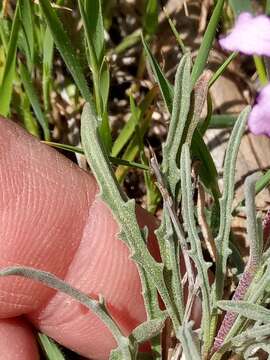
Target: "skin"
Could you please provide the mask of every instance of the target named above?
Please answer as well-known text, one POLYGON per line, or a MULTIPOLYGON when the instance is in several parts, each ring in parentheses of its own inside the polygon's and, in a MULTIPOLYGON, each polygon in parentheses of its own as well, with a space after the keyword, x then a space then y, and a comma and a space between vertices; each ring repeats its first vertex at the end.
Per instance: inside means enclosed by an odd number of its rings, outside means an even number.
MULTIPOLYGON (((107 207, 97 196, 98 190, 94 178, 54 150, 43 144, 12 122, 0 117, 0 268, 15 265, 25 265, 51 272, 94 298, 101 294, 105 299, 108 309, 125 334, 129 334, 136 326, 146 319, 139 277, 136 266, 129 257, 128 247, 117 238, 118 227, 107 207)), ((110 351, 116 344, 112 336, 104 324, 92 313, 67 296, 52 290, 37 282, 19 277, 13 276, 0 279, 0 360, 5 359, 35 360, 39 358, 37 347, 31 324, 60 343, 88 358, 101 360, 108 359, 110 351)), ((141 226, 148 225, 151 239, 156 224, 155 220, 142 210, 138 209, 138 219, 141 226)))

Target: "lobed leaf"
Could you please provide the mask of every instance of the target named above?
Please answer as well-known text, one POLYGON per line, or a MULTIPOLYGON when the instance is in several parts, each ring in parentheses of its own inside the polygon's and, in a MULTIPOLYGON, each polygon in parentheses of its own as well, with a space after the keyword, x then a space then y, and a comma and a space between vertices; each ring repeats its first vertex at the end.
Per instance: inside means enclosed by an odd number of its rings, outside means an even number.
POLYGON ((119 225, 121 230, 120 237, 129 247, 131 251, 131 257, 145 272, 146 276, 154 283, 166 307, 175 327, 179 325, 179 320, 176 315, 172 306, 170 297, 164 281, 162 264, 156 262, 151 255, 146 245, 146 240, 143 233, 139 227, 136 219, 135 208, 135 204, 134 200, 128 200, 120 188, 113 172, 109 165, 109 160, 104 149, 99 137, 98 130, 98 121, 94 112, 90 105, 86 104, 83 111, 82 118, 82 128, 81 133, 83 146, 87 160, 94 174, 99 185, 101 198, 107 203, 119 225))
MULTIPOLYGON (((201 179, 205 186, 211 190, 215 199, 218 200, 220 193, 217 178, 217 171, 212 157, 198 129, 195 129, 193 138, 192 139, 192 154, 203 162, 200 168, 200 175, 201 179)), ((171 113, 172 109, 174 89, 166 78, 144 39, 142 37, 142 41, 150 63, 153 72, 160 89, 162 95, 169 112, 171 113)))
POLYGON ((245 129, 250 107, 246 107, 240 114, 232 132, 227 148, 224 166, 224 189, 222 197, 220 200, 220 223, 218 235, 216 239, 217 253, 217 269, 215 287, 216 285, 216 298, 220 299, 223 293, 224 279, 226 272, 227 259, 230 253, 229 246, 229 240, 231 221, 232 205, 234 194, 234 179, 235 175, 236 161, 241 139, 245 129))
POLYGON ((184 190, 182 193, 182 210, 184 221, 186 231, 188 235, 188 239, 191 247, 189 254, 196 266, 197 275, 202 294, 202 327, 205 351, 208 351, 211 344, 209 341, 210 332, 211 294, 208 276, 208 270, 211 264, 206 262, 204 259, 201 245, 201 241, 198 234, 194 216, 195 212, 193 201, 193 195, 191 179, 191 165, 189 147, 186 143, 183 146, 181 156, 181 185, 184 190))

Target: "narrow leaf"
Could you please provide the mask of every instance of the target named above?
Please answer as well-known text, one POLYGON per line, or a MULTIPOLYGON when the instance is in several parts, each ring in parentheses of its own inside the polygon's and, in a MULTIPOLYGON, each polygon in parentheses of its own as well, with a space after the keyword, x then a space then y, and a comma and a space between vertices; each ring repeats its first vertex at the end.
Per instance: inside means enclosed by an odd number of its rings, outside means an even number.
POLYGON ((216 31, 220 17, 221 17, 224 4, 225 0, 217 0, 214 10, 210 19, 200 47, 199 51, 194 64, 192 71, 192 83, 195 84, 197 80, 202 73, 206 66, 207 61, 216 33, 216 31))
POLYGON ((47 120, 43 112, 42 112, 38 97, 35 89, 33 85, 32 80, 27 68, 26 68, 21 62, 19 66, 21 77, 21 79, 27 95, 29 99, 35 114, 39 123, 43 130, 45 140, 49 140, 50 138, 50 134, 47 120))
POLYGON ((104 29, 101 2, 100 0, 84 0, 84 7, 86 16, 85 27, 88 39, 88 40, 92 42, 99 69, 103 61, 104 53, 104 29))
POLYGON ((245 181, 245 198, 247 221, 247 237, 250 248, 250 256, 249 261, 250 265, 256 268, 259 266, 261 261, 263 248, 263 244, 258 233, 258 228, 256 212, 255 197, 255 185, 258 178, 258 174, 256 173, 247 178, 245 181))
POLYGON ((223 301, 218 301, 217 305, 222 309, 228 311, 235 312, 240 315, 252 320, 259 321, 265 324, 270 322, 270 310, 267 309, 262 306, 257 304, 253 304, 246 301, 231 301, 221 300, 223 301))
POLYGON ((204 342, 204 348, 208 351, 211 344, 209 341, 208 337, 210 333, 210 315, 211 309, 210 286, 208 276, 208 268, 212 265, 204 260, 201 244, 201 241, 198 234, 194 216, 195 211, 193 201, 193 193, 191 179, 191 164, 188 144, 184 144, 182 149, 181 158, 181 185, 183 190, 182 193, 182 209, 185 226, 185 228, 188 234, 188 238, 191 248, 190 255, 196 266, 197 274, 202 294, 203 301, 202 302, 202 327, 204 342))
POLYGON ((38 339, 46 355, 48 360, 65 360, 65 358, 55 342, 44 334, 39 333, 38 335, 38 339))
POLYGON ((158 1, 156 0, 149 0, 146 2, 146 6, 144 20, 144 30, 146 34, 153 35, 156 31, 158 23, 158 1))
POLYGON ((142 42, 152 69, 152 70, 159 85, 161 93, 163 97, 164 101, 167 106, 169 112, 173 111, 172 110, 172 102, 174 91, 172 86, 166 78, 163 73, 159 65, 156 60, 152 54, 150 49, 143 36, 142 37, 142 42))
POLYGON ((13 20, 9 43, 8 42, 8 47, 7 54, 5 62, 5 66, 2 77, 2 81, 0 87, 0 114, 4 116, 8 115, 10 111, 10 104, 11 100, 13 83, 15 75, 16 55, 17 46, 19 29, 20 29, 20 19, 19 12, 20 0, 17 3, 15 12, 13 20))
POLYGON ((157 87, 153 87, 146 95, 142 101, 140 103, 138 107, 139 109, 139 119, 136 120, 138 121, 134 121, 134 114, 131 114, 131 115, 123 128, 116 139, 113 145, 111 154, 113 155, 111 156, 118 156, 118 155, 131 138, 135 131, 136 123, 140 123, 147 110, 148 110, 152 102, 156 96, 158 91, 157 87))
POLYGON ((50 107, 50 87, 52 78, 51 77, 53 62, 54 43, 52 35, 50 30, 48 26, 47 25, 45 32, 43 42, 43 65, 42 82, 43 98, 45 111, 48 112, 50 107))
POLYGON ((90 92, 80 64, 75 52, 67 35, 64 29, 62 24, 56 14, 56 12, 51 5, 49 0, 40 0, 39 3, 43 14, 50 29, 55 43, 64 61, 75 81, 82 95, 86 101, 90 102, 92 101, 92 97, 90 92))
POLYGON ((27 60, 27 64, 29 71, 31 71, 33 66, 34 60, 34 31, 33 16, 32 9, 33 3, 29 0, 20 0, 20 15, 23 33, 25 35, 23 36, 25 47, 24 45, 27 60))
POLYGON ((185 135, 184 131, 190 107, 191 85, 190 87, 191 81, 190 73, 191 67, 191 59, 190 54, 185 54, 180 61, 175 78, 175 83, 173 104, 171 120, 167 138, 163 148, 163 155, 162 170, 167 179, 169 187, 169 190, 174 199, 178 198, 176 191, 176 189, 180 179, 180 169, 179 156, 181 149, 181 145, 183 144, 185 135))

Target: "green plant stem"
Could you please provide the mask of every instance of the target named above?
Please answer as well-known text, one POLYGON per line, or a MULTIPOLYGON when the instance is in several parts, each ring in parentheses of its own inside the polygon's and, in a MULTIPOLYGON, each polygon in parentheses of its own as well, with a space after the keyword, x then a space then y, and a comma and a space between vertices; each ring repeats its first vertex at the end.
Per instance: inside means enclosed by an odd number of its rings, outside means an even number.
POLYGON ((0 270, 0 277, 13 275, 26 277, 40 282, 53 289, 57 290, 70 296, 95 313, 107 326, 110 330, 114 337, 119 347, 123 349, 124 354, 129 346, 128 338, 125 338, 118 326, 113 320, 109 314, 102 300, 98 301, 91 299, 88 295, 83 293, 79 290, 73 287, 64 281, 58 278, 52 274, 47 272, 28 267, 15 266, 6 268, 0 270))
POLYGON ((209 89, 213 86, 216 81, 224 72, 227 68, 228 66, 232 61, 238 54, 238 52, 233 52, 224 62, 217 70, 213 75, 210 81, 209 82, 209 89))
POLYGON ((260 56, 254 55, 253 57, 255 65, 260 82, 262 86, 266 85, 268 82, 267 74, 264 62, 262 57, 260 56))
POLYGON ((163 7, 163 10, 166 17, 168 21, 172 31, 178 43, 183 54, 185 54, 187 50, 181 37, 176 28, 174 23, 170 17, 166 9, 166 7, 163 7))

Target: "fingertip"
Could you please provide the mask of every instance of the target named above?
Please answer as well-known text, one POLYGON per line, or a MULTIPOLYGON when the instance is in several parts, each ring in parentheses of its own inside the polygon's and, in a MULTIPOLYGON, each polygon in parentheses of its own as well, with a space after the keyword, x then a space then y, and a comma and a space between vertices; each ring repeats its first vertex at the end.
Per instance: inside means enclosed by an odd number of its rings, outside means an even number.
POLYGON ((18 318, 13 318, 11 319, 4 319, 0 320, 0 360, 38 360, 39 356, 38 347, 33 333, 30 326, 22 319, 18 318))

